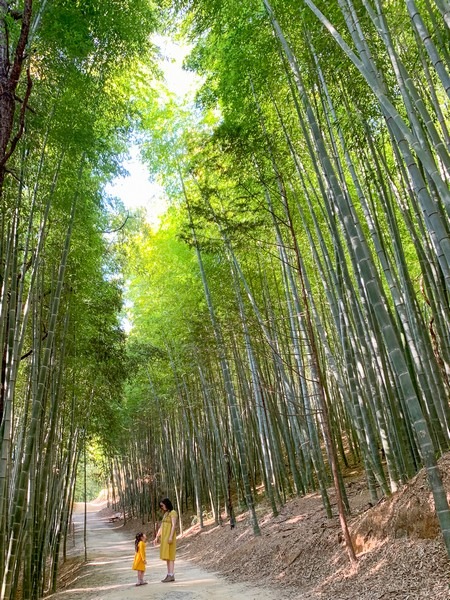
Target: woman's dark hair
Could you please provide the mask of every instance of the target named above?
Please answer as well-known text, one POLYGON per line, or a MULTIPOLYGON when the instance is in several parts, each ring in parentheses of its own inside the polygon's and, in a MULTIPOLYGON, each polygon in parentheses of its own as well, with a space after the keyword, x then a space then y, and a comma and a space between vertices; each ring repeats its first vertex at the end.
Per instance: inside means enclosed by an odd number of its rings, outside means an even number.
POLYGON ((165 498, 161 500, 159 504, 164 504, 164 505, 167 509, 169 512, 173 510, 173 506, 171 502, 168 498, 165 498))
POLYGON ((135 538, 135 547, 136 553, 138 550, 138 546, 140 541, 141 541, 144 534, 141 532, 142 533, 138 533, 135 538))

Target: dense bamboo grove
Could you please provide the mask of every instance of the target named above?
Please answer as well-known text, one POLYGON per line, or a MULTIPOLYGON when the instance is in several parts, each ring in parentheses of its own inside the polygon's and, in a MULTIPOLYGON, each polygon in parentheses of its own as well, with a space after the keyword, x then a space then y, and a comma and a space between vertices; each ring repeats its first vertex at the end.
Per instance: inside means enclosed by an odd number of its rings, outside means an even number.
POLYGON ((126 390, 128 429, 118 442, 111 479, 123 505, 135 516, 150 517, 156 492, 173 495, 180 510, 196 513, 199 521, 210 512, 218 523, 224 512, 232 521, 236 510, 247 508, 256 535, 259 531, 255 507, 263 495, 275 514, 289 496, 319 489, 328 515, 332 514, 327 490, 333 483, 338 493, 338 506, 344 533, 347 504, 342 473, 348 466, 362 465, 373 501, 394 491, 425 465, 446 547, 450 553, 450 513, 436 460, 449 447, 449 142, 448 3, 439 2, 381 2, 374 0, 321 2, 192 0, 177 3, 183 9, 185 29, 194 46, 186 64, 205 78, 194 110, 169 99, 143 114, 142 125, 147 131, 145 150, 150 168, 163 182, 174 203, 158 233, 146 227, 129 237, 128 272, 133 327, 127 352, 134 368, 126 390))
POLYGON ((153 12, 147 3, 130 1, 125 15, 115 0, 73 2, 37 0, 0 1, 0 343, 1 347, 0 432, 0 597, 34 599, 55 588, 59 565, 65 558, 77 465, 82 448, 105 431, 115 419, 122 386, 124 336, 117 317, 122 303, 118 267, 105 232, 118 226, 121 219, 102 191, 105 182, 118 172, 135 111, 129 98, 137 70, 137 54, 144 58, 141 48, 148 46, 148 37, 154 26, 153 12))
POLYGON ((78 462, 91 442, 102 451, 102 466, 113 503, 128 515, 154 522, 159 495, 170 495, 180 512, 235 523, 236 512, 247 509, 254 534, 259 535, 257 504, 265 502, 275 515, 288 498, 319 489, 327 516, 334 516, 328 492, 333 485, 350 561, 355 560, 346 526, 347 504, 344 475, 351 466, 363 469, 373 502, 405 483, 425 465, 445 543, 450 555, 450 513, 436 461, 449 448, 450 430, 449 47, 450 8, 447 0, 301 0, 179 0, 155 5, 145 0, 0 0, 0 341, 2 352, 0 400, 0 600, 40 598, 57 585, 58 567, 65 557, 78 462), (127 219, 121 207, 102 190, 117 173, 133 133, 137 133, 149 169, 163 185, 172 203, 157 231, 138 213, 127 219), (203 78, 195 103, 183 104, 154 82, 154 52, 149 34, 157 29, 182 33, 193 46, 185 65, 203 78), (127 340, 120 321, 124 288, 132 328, 127 340))

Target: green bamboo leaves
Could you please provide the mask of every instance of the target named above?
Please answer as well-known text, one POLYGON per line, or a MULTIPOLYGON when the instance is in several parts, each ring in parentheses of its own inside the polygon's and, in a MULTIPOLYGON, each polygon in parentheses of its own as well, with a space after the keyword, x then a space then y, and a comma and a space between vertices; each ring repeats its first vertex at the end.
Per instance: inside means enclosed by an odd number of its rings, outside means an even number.
POLYGON ((152 4, 130 1, 124 13, 116 2, 51 3, 37 0, 23 3, 0 2, 0 63, 2 95, 0 101, 1 125, 0 196, 0 338, 2 362, 0 377, 0 593, 2 600, 17 598, 21 588, 23 598, 34 600, 56 588, 60 561, 65 559, 78 459, 86 439, 105 436, 119 414, 119 405, 124 376, 124 335, 117 316, 122 306, 120 278, 111 240, 103 236, 112 218, 102 197, 103 184, 119 169, 117 155, 126 151, 126 140, 136 113, 129 93, 143 56, 140 50, 156 23, 152 4), (24 10, 12 9, 14 3, 24 10), (134 23, 139 13, 139 27, 134 23), (122 70, 127 70, 126 82, 122 70))
MULTIPOLYGON (((157 394, 161 424, 157 443, 163 467, 162 484, 175 491, 183 506, 222 508, 232 517, 233 500, 243 500, 252 515, 257 484, 262 483, 274 513, 289 494, 319 488, 329 513, 328 483, 331 470, 342 497, 341 516, 346 502, 341 472, 351 460, 362 461, 373 499, 396 490, 422 465, 426 466, 445 542, 450 550, 450 514, 435 460, 449 445, 450 326, 448 293, 450 288, 448 53, 447 3, 407 2, 402 5, 375 0, 320 2, 263 1, 247 3, 185 2, 194 36, 202 35, 188 63, 206 77, 198 99, 205 112, 216 108, 220 114, 213 131, 183 109, 151 113, 158 135, 148 134, 152 170, 167 181, 167 190, 179 208, 173 208, 167 222, 192 251, 176 265, 175 278, 189 275, 194 295, 190 313, 170 327, 164 316, 164 302, 172 311, 173 290, 167 295, 159 280, 153 279, 158 300, 158 321, 177 360, 177 385, 170 385, 170 369, 165 369, 164 400, 157 389, 146 392, 147 403, 157 394), (164 446, 164 404, 175 404, 170 427, 173 448, 164 446), (169 471, 176 466, 183 474, 183 484, 170 484, 169 471), (179 444, 187 443, 196 461, 191 465, 179 444), (175 162, 160 161, 170 144, 175 162), (174 184, 174 168, 179 169, 184 189, 174 184), (198 256, 197 276, 191 259, 198 256), (198 456, 209 456, 204 467, 198 456)), ((143 318, 137 308, 145 303, 139 288, 153 284, 141 271, 134 284, 136 324, 143 318)), ((160 249, 140 243, 149 263, 161 260, 160 249)), ((145 334, 159 346, 158 324, 152 321, 145 334)), ((156 374, 162 363, 149 360, 149 368, 156 374)))

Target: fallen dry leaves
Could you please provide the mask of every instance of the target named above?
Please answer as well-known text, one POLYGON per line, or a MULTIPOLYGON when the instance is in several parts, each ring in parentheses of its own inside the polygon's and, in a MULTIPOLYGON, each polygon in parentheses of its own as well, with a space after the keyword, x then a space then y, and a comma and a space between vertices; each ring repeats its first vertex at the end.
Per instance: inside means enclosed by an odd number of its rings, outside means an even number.
MULTIPOLYGON (((289 501, 282 508, 279 515, 265 514, 262 506, 258 508, 262 535, 254 538, 245 514, 241 516, 235 529, 208 523, 201 532, 197 524, 187 530, 179 544, 180 552, 188 558, 237 581, 276 587, 282 597, 293 599, 380 600, 450 600, 450 565, 434 514, 433 500, 427 485, 425 472, 421 471, 410 483, 390 497, 382 500, 374 507, 370 506, 364 484, 359 478, 346 482, 352 513, 349 523, 358 554, 358 565, 351 569, 341 538, 338 518, 327 519, 318 493, 289 501)), ((450 453, 439 462, 446 489, 450 491, 450 453)))

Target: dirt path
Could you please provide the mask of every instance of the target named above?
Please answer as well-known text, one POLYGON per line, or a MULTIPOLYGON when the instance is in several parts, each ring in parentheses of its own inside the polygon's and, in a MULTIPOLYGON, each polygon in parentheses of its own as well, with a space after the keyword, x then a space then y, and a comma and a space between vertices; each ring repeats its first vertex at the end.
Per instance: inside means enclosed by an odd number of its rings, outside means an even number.
MULTIPOLYGON (((154 549, 150 543, 147 547, 147 563, 146 578, 148 586, 135 587, 136 575, 131 569, 134 552, 133 548, 134 536, 107 522, 107 518, 97 515, 102 505, 90 506, 88 516, 88 562, 71 585, 60 592, 47 597, 56 600, 137 600, 141 599, 156 600, 163 599, 168 600, 275 600, 279 595, 263 589, 251 587, 237 583, 230 583, 212 573, 203 570, 185 560, 181 551, 176 559, 176 582, 167 584, 159 582, 165 575, 165 564, 159 558, 159 549, 154 549)), ((75 553, 82 554, 83 513, 74 515, 76 543, 75 553)))

